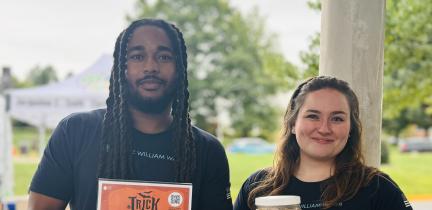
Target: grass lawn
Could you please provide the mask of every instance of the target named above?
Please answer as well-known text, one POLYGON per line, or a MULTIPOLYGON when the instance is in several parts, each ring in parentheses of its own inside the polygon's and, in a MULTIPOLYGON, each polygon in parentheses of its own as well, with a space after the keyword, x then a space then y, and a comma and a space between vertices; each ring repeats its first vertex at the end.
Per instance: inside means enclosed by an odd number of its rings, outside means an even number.
POLYGON ((32 177, 37 167, 37 163, 35 163, 32 161, 24 162, 26 161, 15 161, 14 166, 15 184, 14 189, 14 193, 17 195, 26 195, 27 193, 28 188, 31 181, 31 177, 32 177))
POLYGON ((432 195, 432 153, 399 153, 395 148, 391 148, 390 164, 381 166, 381 170, 382 170, 391 176, 392 179, 396 181, 396 182, 408 197, 415 197, 419 195, 432 195))
MULTIPOLYGON (((382 170, 390 175, 399 185, 408 197, 413 198, 417 196, 428 195, 432 195, 432 167, 430 166, 432 162, 432 153, 416 153, 400 154, 395 148, 391 148, 390 164, 381 167, 382 170)), ((248 177, 254 172, 259 169, 271 166, 273 161, 273 154, 263 155, 229 154, 228 153, 229 164, 230 162, 231 185, 232 183, 231 190, 233 198, 236 197, 243 182, 248 177)), ((32 176, 38 164, 20 159, 19 161, 15 161, 15 195, 22 195, 26 194, 32 176)))
POLYGON ((238 154, 233 154, 228 153, 228 157, 230 168, 231 192, 233 198, 237 197, 237 195, 243 183, 251 174, 260 169, 272 166, 273 160, 273 154, 258 155, 238 154))
POLYGON ((31 147, 38 143, 38 132, 36 128, 32 127, 13 127, 13 146, 14 144, 15 148, 19 148, 21 146, 26 146, 31 147))

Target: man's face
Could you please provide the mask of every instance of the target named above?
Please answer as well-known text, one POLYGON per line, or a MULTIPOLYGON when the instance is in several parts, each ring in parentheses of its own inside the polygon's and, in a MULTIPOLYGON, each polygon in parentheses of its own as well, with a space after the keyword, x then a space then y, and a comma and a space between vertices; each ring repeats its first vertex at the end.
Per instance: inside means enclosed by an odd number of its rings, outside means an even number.
POLYGON ((167 35, 163 29, 155 26, 145 25, 135 29, 128 43, 127 52, 127 70, 126 75, 129 86, 129 103, 135 108, 145 113, 161 113, 170 107, 171 102, 173 98, 176 86, 176 76, 175 57, 171 43, 167 35))

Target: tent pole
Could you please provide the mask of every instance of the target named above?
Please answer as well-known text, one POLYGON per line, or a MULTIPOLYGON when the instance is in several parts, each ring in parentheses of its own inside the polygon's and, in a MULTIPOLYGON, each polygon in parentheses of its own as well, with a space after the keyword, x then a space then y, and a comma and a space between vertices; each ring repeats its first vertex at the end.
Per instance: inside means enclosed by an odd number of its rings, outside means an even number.
POLYGON ((39 156, 42 157, 43 155, 44 150, 45 146, 45 140, 46 128, 45 123, 42 123, 42 124, 38 126, 39 139, 39 143, 38 147, 39 151, 39 156))
POLYGON ((0 183, 0 202, 5 198, 13 195, 13 188, 14 184, 12 150, 12 131, 11 120, 9 115, 6 111, 5 106, 6 108, 6 102, 1 94, 0 97, 0 140, 0 183))

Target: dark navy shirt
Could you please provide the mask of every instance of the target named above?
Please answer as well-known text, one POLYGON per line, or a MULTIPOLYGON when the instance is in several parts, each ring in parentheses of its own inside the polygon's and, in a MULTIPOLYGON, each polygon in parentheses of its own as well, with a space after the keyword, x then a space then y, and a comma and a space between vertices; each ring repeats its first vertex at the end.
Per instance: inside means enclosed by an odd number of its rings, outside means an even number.
MULTIPOLYGON (((352 199, 346 201, 342 201, 328 210, 412 210, 412 207, 402 192, 386 174, 381 174, 375 176, 368 185, 360 189, 352 199)), ((302 210, 322 210, 323 205, 320 199, 321 197, 321 187, 324 181, 318 182, 304 182, 292 176, 288 185, 282 194, 285 195, 298 195, 301 199, 301 204, 300 206, 302 210)), ((247 203, 249 193, 259 182, 263 180, 267 172, 264 170, 260 170, 249 177, 244 183, 239 193, 234 205, 234 210, 250 210, 247 203)))
MULTIPOLYGON (((70 204, 72 210, 89 210, 96 209, 97 200, 98 182, 97 173, 102 123, 105 110, 101 109, 95 111, 72 114, 61 121, 53 133, 46 148, 42 159, 34 176, 30 187, 31 191, 39 193, 62 200, 70 204)), ((192 200, 192 210, 232 210, 232 202, 229 191, 230 187, 228 161, 223 147, 215 137, 193 126, 192 130, 196 144, 197 167, 193 175, 192 187, 193 191, 192 200)), ((145 134, 135 130, 133 134, 133 150, 134 162, 137 175, 134 180, 171 182, 175 181, 174 165, 175 153, 171 130, 157 134, 145 134)))

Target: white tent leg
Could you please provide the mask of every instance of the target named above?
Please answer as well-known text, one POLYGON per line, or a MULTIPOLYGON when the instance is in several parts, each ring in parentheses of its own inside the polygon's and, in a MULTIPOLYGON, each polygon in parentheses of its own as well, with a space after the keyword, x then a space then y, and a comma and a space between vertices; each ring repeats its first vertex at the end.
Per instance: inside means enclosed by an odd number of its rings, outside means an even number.
POLYGON ((1 95, 0 100, 0 200, 2 200, 6 197, 12 196, 13 194, 14 178, 13 174, 12 145, 12 130, 11 121, 10 117, 5 108, 6 104, 4 99, 1 95))
POLYGON ((38 144, 39 143, 38 147, 39 151, 39 156, 42 157, 43 155, 44 150, 45 146, 45 140, 46 128, 43 122, 42 124, 38 126, 39 140, 38 144))

